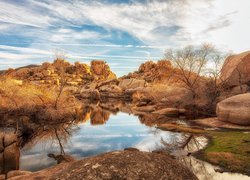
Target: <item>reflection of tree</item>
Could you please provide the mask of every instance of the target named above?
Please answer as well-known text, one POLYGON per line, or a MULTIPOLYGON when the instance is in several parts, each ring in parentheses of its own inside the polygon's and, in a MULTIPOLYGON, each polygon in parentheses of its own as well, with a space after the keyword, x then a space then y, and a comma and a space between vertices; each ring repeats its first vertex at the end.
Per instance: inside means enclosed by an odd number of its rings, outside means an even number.
POLYGON ((195 152, 201 149, 205 146, 204 139, 205 141, 205 138, 201 136, 196 136, 192 134, 185 134, 181 139, 175 138, 174 137, 170 143, 168 143, 162 139, 161 141, 164 146, 164 150, 168 152, 168 153, 172 153, 180 151, 184 151, 186 155, 182 155, 181 153, 175 157, 182 163, 182 164, 186 166, 195 174, 202 174, 205 179, 211 179, 211 175, 206 167, 204 162, 202 161, 197 160, 194 158, 189 156, 191 152, 195 152))

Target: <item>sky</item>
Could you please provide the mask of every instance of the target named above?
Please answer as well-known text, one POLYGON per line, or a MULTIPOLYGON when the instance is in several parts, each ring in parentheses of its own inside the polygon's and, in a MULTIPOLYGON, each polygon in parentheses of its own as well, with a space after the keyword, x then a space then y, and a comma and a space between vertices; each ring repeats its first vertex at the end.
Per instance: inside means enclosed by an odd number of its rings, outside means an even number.
POLYGON ((18 67, 30 64, 40 64, 45 61, 52 62, 57 54, 65 56, 68 61, 72 62, 79 61, 83 63, 88 63, 92 60, 97 59, 102 59, 106 61, 114 72, 119 76, 126 74, 137 69, 140 64, 148 60, 155 61, 164 58, 164 51, 169 48, 176 49, 181 48, 187 45, 199 45, 205 42, 214 44, 219 49, 223 51, 230 51, 237 53, 250 50, 250 13, 249 9, 250 5, 250 0, 133 0, 25 0, 0 0, 0 69, 6 69, 12 67, 18 67))

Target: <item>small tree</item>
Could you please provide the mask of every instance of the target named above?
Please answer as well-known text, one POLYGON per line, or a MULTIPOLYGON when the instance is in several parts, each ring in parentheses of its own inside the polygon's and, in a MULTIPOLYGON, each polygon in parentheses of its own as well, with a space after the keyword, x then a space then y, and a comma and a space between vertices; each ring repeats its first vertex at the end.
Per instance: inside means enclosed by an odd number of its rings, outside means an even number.
POLYGON ((165 58, 171 61, 171 62, 177 69, 176 75, 178 79, 179 80, 183 83, 184 87, 188 89, 192 92, 193 97, 194 101, 197 95, 197 89, 199 86, 202 74, 203 76, 205 71, 205 70, 209 57, 214 50, 214 47, 211 45, 206 43, 196 49, 194 46, 186 46, 185 48, 178 50, 173 51, 172 49, 166 50, 165 54, 165 58))
MULTIPOLYGON (((67 83, 67 79, 66 77, 64 64, 62 64, 62 66, 58 69, 59 77, 59 89, 58 93, 56 97, 54 108, 57 109, 58 109, 58 105, 60 98, 67 83)), ((55 55, 56 59, 55 57, 55 60, 64 61, 66 56, 65 55, 64 53, 60 53, 56 52, 55 55)))
POLYGON ((209 64, 209 67, 207 67, 206 74, 206 75, 208 78, 208 80, 206 84, 206 94, 209 101, 208 107, 214 112, 211 113, 214 113, 218 97, 219 97, 223 88, 224 84, 223 79, 222 81, 220 77, 222 68, 225 58, 229 55, 223 53, 219 51, 214 51, 214 52, 211 56, 209 64))

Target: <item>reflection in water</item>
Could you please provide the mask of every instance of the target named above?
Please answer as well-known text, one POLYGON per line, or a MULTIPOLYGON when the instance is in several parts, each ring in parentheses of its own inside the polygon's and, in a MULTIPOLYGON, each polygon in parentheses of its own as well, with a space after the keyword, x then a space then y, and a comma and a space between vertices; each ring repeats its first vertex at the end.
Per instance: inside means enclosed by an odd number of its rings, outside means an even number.
MULTIPOLYGON (((10 170, 19 169, 32 171, 36 171, 56 164, 56 161, 48 156, 48 154, 63 155, 69 155, 77 159, 92 156, 97 154, 114 150, 119 150, 128 147, 135 147, 143 151, 152 151, 158 149, 164 148, 173 154, 179 156, 180 161, 194 171, 200 179, 211 179, 214 177, 226 177, 229 173, 218 174, 214 172, 213 166, 203 162, 187 156, 187 152, 192 152, 203 147, 206 143, 206 139, 188 134, 176 133, 167 131, 163 131, 154 127, 157 122, 163 122, 176 121, 176 119, 167 118, 162 116, 154 116, 149 114, 137 116, 129 115, 132 112, 129 104, 120 103, 99 103, 84 105, 80 108, 76 110, 76 114, 73 120, 64 123, 42 122, 30 122, 19 127, 19 133, 18 137, 14 134, 10 149, 6 146, 0 148, 0 169, 4 174, 10 170), (2 158, 4 153, 9 155, 2 158), (18 156, 21 148, 21 157, 18 156)), ((7 132, 1 134, 6 136, 7 132)))
POLYGON ((190 153, 193 153, 205 147, 207 143, 207 139, 201 136, 194 135, 190 134, 185 134, 187 135, 182 136, 182 138, 174 142, 170 143, 166 142, 163 139, 162 142, 164 144, 164 148, 163 149, 170 153, 172 155, 176 157, 182 164, 186 166, 201 180, 232 180, 230 179, 238 180, 236 179, 243 180, 249 180, 250 178, 248 176, 236 173, 231 173, 225 172, 223 173, 217 172, 218 167, 212 165, 206 162, 197 159, 191 156, 190 157, 190 153))
POLYGON ((142 124, 136 116, 130 115, 126 112, 131 112, 130 106, 122 103, 98 103, 85 105, 76 110, 75 119, 69 122, 62 123, 42 122, 29 124, 23 128, 28 132, 29 132, 19 138, 19 142, 21 150, 20 169, 34 171, 48 167, 56 163, 53 159, 46 156, 50 153, 57 155, 63 155, 67 154, 79 159, 80 158, 91 156, 104 152, 123 149, 127 147, 135 147, 141 150, 150 151, 162 147, 161 138, 170 143, 175 139, 181 138, 182 134, 163 131, 155 128, 154 126, 150 127, 142 124))
POLYGON ((4 174, 11 170, 18 170, 19 168, 20 149, 19 148, 17 145, 17 136, 14 129, 9 129, 9 128, 7 129, 0 129, 0 174, 4 174))

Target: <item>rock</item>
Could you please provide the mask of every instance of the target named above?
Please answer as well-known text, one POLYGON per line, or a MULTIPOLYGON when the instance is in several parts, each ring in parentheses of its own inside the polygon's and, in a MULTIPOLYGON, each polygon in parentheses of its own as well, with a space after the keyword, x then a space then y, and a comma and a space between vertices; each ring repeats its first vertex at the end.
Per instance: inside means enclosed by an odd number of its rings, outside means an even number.
POLYGON ((66 163, 71 162, 76 160, 71 156, 66 154, 64 154, 54 155, 53 153, 49 153, 48 156, 49 157, 55 159, 57 162, 57 164, 64 163, 66 163))
POLYGON ((154 180, 159 179, 187 179, 192 180, 197 178, 189 169, 177 161, 166 154, 160 154, 147 152, 135 151, 113 151, 88 158, 74 162, 65 163, 57 165, 53 167, 36 172, 26 175, 15 178, 18 179, 29 179, 29 180, 41 178, 42 177, 48 179, 73 179, 71 180, 80 179, 146 179, 150 179, 154 180))
POLYGON ((124 90, 129 89, 134 89, 142 87, 145 87, 146 86, 146 82, 145 80, 135 79, 122 79, 119 84, 118 86, 122 89, 124 90))
POLYGON ((115 85, 104 85, 106 86, 101 86, 99 89, 100 92, 117 93, 119 94, 122 93, 122 90, 119 86, 115 85))
POLYGON ((136 107, 132 108, 132 110, 146 112, 150 112, 155 111, 156 107, 153 105, 151 106, 144 106, 136 107))
POLYGON ((111 73, 109 66, 106 64, 107 63, 101 60, 93 60, 95 61, 91 61, 91 68, 90 68, 93 75, 98 79, 106 80, 107 79, 112 79, 116 78, 116 76, 112 71, 111 73))
POLYGON ((4 168, 5 172, 7 172, 11 170, 17 170, 19 167, 20 151, 16 144, 16 143, 10 145, 4 149, 4 162, 8 162, 4 164, 4 168))
POLYGON ((5 180, 6 179, 4 174, 0 175, 0 180, 5 180))
POLYGON ((179 109, 175 108, 165 108, 163 109, 157 110, 152 112, 153 114, 168 115, 172 115, 170 116, 174 115, 172 116, 179 115, 179 109))
POLYGON ((28 175, 32 173, 33 172, 28 171, 18 170, 13 170, 11 171, 10 171, 7 173, 7 177, 8 179, 11 178, 24 175, 28 175))
POLYGON ((240 125, 250 125, 250 93, 246 93, 244 94, 236 95, 222 101, 217 104, 216 112, 219 120, 229 122, 240 125))
POLYGON ((245 84, 249 84, 250 80, 250 51, 245 52, 240 54, 230 56, 226 59, 221 71, 221 75, 220 79, 229 87, 242 85, 245 84))
POLYGON ((129 148, 124 148, 124 151, 141 151, 139 149, 131 147, 127 147, 129 148))
POLYGON ((95 89, 94 90, 90 89, 88 90, 84 89, 86 90, 81 90, 80 94, 82 98, 86 98, 94 100, 100 100, 100 95, 99 91, 95 89))
POLYGON ((49 76, 51 75, 51 71, 49 70, 43 70, 42 72, 43 76, 46 76, 44 77, 49 76))

